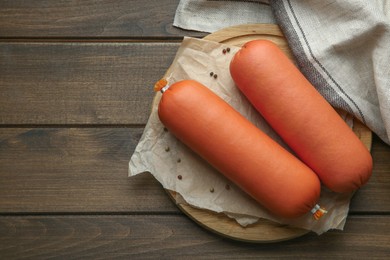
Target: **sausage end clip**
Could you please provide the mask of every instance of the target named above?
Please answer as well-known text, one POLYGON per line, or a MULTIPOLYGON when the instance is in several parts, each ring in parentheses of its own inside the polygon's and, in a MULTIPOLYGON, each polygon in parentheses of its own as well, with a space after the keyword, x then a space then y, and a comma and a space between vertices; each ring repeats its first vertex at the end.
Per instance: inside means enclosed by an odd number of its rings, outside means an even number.
POLYGON ((157 92, 157 91, 161 91, 161 93, 163 93, 169 88, 168 81, 164 78, 161 79, 155 83, 154 87, 154 91, 157 92))
POLYGON ((311 213, 312 213, 315 220, 319 220, 322 216, 326 214, 328 211, 321 207, 317 204, 316 204, 311 211, 311 213))

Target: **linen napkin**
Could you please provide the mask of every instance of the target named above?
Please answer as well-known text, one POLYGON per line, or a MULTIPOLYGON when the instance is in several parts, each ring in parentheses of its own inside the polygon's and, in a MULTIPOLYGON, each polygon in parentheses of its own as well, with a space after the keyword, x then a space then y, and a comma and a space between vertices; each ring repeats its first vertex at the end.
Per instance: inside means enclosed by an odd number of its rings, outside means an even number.
POLYGON ((222 28, 241 24, 256 23, 274 23, 276 22, 272 14, 272 12, 267 0, 241 1, 227 1, 221 0, 217 1, 201 0, 181 0, 178 6, 174 19, 173 25, 181 28, 206 32, 213 32, 222 28))
POLYGON ((268 6, 265 1, 214 1, 182 0, 177 8, 174 25, 186 29, 212 32, 220 28, 236 24, 275 22, 281 27, 297 61, 297 64, 302 72, 324 97, 335 107, 350 113, 365 124, 386 143, 390 145, 390 11, 390 0, 367 1, 361 0, 270 0, 268 6))

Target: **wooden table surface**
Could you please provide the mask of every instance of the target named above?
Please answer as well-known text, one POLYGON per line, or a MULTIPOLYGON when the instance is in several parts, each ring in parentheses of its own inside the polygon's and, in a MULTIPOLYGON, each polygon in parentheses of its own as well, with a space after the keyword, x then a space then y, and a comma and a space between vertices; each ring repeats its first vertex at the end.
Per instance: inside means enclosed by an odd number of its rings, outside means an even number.
POLYGON ((229 240, 201 228, 178 209, 158 182, 149 174, 128 178, 128 162, 141 136, 149 115, 153 96, 152 86, 167 70, 184 36, 203 37, 204 33, 181 30, 171 25, 179 0, 101 1, 45 1, 2 0, 0 4, 0 246, 0 259, 27 258, 79 258, 83 259, 116 258, 209 258, 290 257, 385 258, 390 256, 390 147, 374 135, 372 147, 374 162, 373 176, 368 184, 356 193, 352 201, 344 231, 330 231, 320 236, 313 233, 288 241, 269 244, 251 244, 229 240))

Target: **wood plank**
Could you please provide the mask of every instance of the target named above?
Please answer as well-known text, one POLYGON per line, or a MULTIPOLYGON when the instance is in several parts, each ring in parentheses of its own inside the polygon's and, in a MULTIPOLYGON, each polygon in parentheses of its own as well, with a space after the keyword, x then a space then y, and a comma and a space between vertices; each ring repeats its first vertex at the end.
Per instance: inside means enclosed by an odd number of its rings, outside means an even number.
POLYGON ((390 210, 390 146, 386 144, 381 140, 374 133, 373 138, 371 153, 373 160, 373 173, 368 183, 355 193, 350 205, 351 209, 355 210, 371 212, 377 211, 380 212, 382 208, 386 208, 386 211, 390 210), (370 207, 375 203, 376 207, 370 207))
MULTIPOLYGON (((55 1, 39 0, 34 1, 12 0, 3 0, 0 4, 0 37, 5 38, 14 37, 31 37, 35 38, 60 37, 67 37, 71 38, 78 37, 97 37, 101 38, 124 37, 180 37, 189 33, 172 26, 175 13, 179 0, 162 0, 158 1, 150 0, 134 0, 130 1, 126 0, 115 1, 111 0, 102 0, 98 1, 92 0, 79 1, 75 0, 66 1, 62 0, 55 1)), ((205 35, 201 33, 191 32, 192 35, 205 35)))
POLYGON ((145 124, 148 118, 154 94, 153 89, 154 83, 162 77, 172 62, 180 43, 141 43, 129 42, 127 43, 0 43, 0 124, 107 124, 145 124))
POLYGON ((312 233, 296 239, 274 244, 253 244, 239 243, 225 239, 204 230, 184 216, 176 215, 161 216, 141 215, 134 216, 42 216, 0 217, 0 254, 4 259, 25 258, 79 258, 83 259, 142 258, 154 259, 167 258, 189 258, 234 259, 272 257, 324 258, 341 259, 349 258, 356 259, 385 259, 390 254, 390 216, 354 216, 349 218, 344 231, 330 231, 320 236, 312 233))
MULTIPOLYGON (((176 208, 170 201, 159 183, 149 175, 127 178, 128 162, 143 132, 142 128, 35 128, 31 129, 19 128, 0 128, 0 212, 6 213, 19 212, 137 212, 148 211, 159 212, 163 211, 172 212, 177 212, 176 208)), ((374 212, 390 212, 390 147, 380 142, 377 137, 374 137, 373 153, 375 160, 373 176, 367 185, 357 192, 352 201, 351 208, 351 213, 374 212)))
POLYGON ((54 129, 47 128, 43 129, 0 129, 0 213, 58 212, 178 212, 176 206, 171 202, 159 183, 149 174, 142 175, 132 178, 128 178, 128 163, 143 130, 142 128, 85 128, 81 129, 67 128, 60 128, 54 129))

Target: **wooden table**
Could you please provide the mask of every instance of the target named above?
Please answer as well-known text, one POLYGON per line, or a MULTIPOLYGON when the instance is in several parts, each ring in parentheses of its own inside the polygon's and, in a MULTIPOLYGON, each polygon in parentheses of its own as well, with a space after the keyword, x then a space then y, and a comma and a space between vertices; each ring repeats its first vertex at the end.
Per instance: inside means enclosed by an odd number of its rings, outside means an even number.
POLYGON ((178 209, 158 182, 148 174, 127 178, 128 162, 140 138, 148 118, 153 97, 153 85, 165 72, 171 63, 183 36, 202 37, 207 34, 182 30, 171 26, 178 1, 161 0, 123 1, 39 1, 4 0, 0 2, 0 220, 0 259, 57 257, 62 258, 196 258, 325 257, 384 258, 390 256, 390 147, 374 135, 372 149, 374 171, 370 182, 354 196, 344 231, 331 231, 320 236, 313 233, 288 241, 269 244, 250 244, 227 239, 201 228, 178 209))

